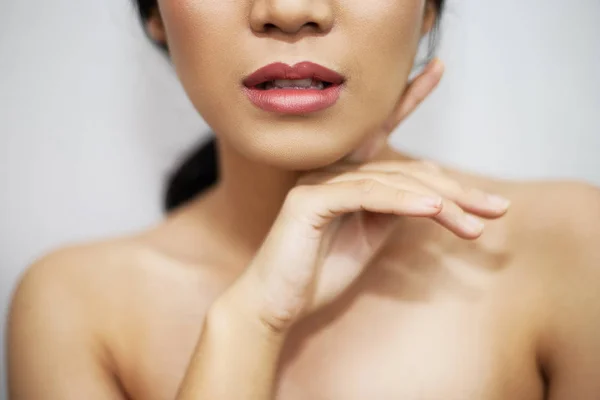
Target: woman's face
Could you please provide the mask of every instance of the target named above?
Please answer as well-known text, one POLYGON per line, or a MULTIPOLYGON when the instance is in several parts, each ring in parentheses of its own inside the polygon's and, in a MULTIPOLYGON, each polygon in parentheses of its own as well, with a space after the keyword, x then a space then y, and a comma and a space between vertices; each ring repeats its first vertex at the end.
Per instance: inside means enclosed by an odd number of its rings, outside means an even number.
POLYGON ((298 170, 318 168, 333 163, 353 151, 381 126, 391 112, 406 86, 420 39, 431 27, 435 18, 435 8, 424 0, 158 0, 171 57, 183 86, 194 105, 221 140, 246 157, 277 167, 298 170), (274 71, 259 73, 257 79, 248 79, 256 70, 274 63, 282 63, 297 69, 279 65, 274 71), (320 65, 334 72, 323 72, 308 62, 320 65))

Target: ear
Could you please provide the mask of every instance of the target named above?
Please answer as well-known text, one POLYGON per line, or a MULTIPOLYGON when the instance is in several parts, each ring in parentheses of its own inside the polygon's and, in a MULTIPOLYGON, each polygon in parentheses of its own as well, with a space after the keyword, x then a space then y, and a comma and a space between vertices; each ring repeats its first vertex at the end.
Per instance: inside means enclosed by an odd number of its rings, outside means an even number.
POLYGON ((162 18, 159 11, 158 6, 152 10, 150 15, 146 21, 145 26, 146 31, 151 39, 159 44, 166 45, 167 37, 165 29, 162 18))
POLYGON ((436 5, 430 0, 426 0, 425 9, 423 19, 423 23, 421 33, 423 35, 430 33, 434 26, 438 16, 438 11, 436 5))
POLYGON ((392 114, 383 126, 389 134, 404 120, 417 109, 420 104, 436 89, 445 71, 445 67, 442 61, 438 58, 433 58, 419 75, 414 78, 408 85, 398 102, 392 114))
POLYGON ((415 111, 425 98, 427 98, 435 89, 443 76, 444 70, 444 65, 439 59, 434 58, 418 76, 409 83, 396 105, 392 113, 384 123, 380 131, 375 132, 357 149, 346 157, 346 161, 353 163, 363 163, 372 159, 386 146, 389 136, 399 124, 415 111))

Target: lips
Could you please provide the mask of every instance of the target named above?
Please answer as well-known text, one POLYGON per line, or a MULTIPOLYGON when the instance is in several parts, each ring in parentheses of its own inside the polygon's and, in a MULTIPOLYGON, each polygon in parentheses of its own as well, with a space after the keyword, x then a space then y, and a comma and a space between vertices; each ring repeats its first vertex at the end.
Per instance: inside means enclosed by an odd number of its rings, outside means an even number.
POLYGON ((244 92, 255 106, 265 111, 287 114, 304 114, 323 110, 335 104, 339 98, 345 79, 342 75, 332 70, 317 64, 309 62, 303 62, 292 66, 282 63, 274 63, 261 68, 250 75, 243 80, 244 92))
POLYGON ((274 63, 261 68, 246 78, 243 82, 246 87, 252 87, 272 81, 277 80, 292 80, 311 79, 331 84, 342 84, 344 81, 344 77, 336 72, 320 65, 309 62, 303 62, 292 66, 282 63, 274 63))

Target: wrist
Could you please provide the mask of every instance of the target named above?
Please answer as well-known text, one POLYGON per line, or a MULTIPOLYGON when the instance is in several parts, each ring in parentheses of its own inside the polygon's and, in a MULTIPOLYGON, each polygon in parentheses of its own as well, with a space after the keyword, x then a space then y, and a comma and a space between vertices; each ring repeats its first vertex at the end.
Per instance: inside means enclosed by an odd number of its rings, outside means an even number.
POLYGON ((209 309, 207 315, 207 323, 217 330, 223 332, 236 335, 251 336, 258 340, 278 346, 282 345, 287 335, 288 330, 276 329, 271 325, 265 321, 254 301, 238 287, 234 284, 231 288, 216 300, 209 309))

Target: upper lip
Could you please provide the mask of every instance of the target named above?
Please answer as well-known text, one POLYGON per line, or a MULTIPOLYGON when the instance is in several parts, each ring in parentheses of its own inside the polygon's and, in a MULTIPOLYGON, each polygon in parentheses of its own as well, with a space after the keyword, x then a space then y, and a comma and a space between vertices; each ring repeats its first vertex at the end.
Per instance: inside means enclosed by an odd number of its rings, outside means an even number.
POLYGON ((247 87, 253 87, 270 81, 283 79, 288 80, 313 79, 332 84, 340 84, 344 82, 345 78, 340 74, 323 66, 308 61, 298 63, 292 66, 279 62, 267 65, 257 70, 243 80, 243 84, 247 87))

